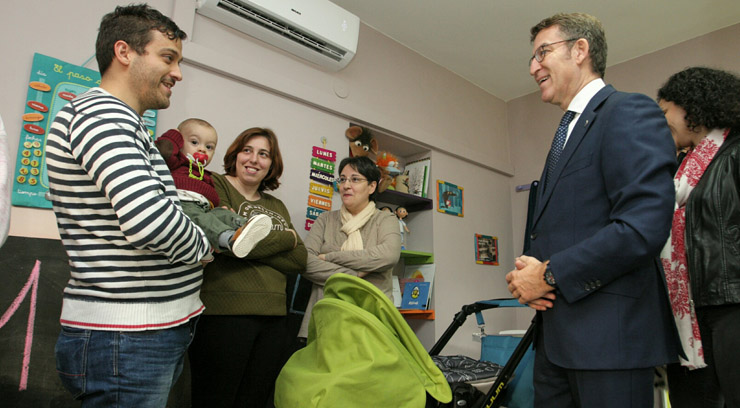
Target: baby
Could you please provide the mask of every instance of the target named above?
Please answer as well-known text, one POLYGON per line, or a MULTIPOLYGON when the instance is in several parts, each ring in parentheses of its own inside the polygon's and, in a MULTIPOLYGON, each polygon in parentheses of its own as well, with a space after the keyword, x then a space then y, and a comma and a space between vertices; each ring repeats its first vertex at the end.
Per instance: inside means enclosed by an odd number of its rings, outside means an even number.
MULTIPOLYGON (((272 219, 263 213, 247 219, 226 208, 219 208, 219 198, 209 171, 204 169, 212 160, 218 140, 215 128, 204 120, 192 118, 184 121, 175 129, 168 130, 154 142, 167 164, 174 180, 184 213, 204 231, 212 247, 218 251, 229 250, 237 257, 244 258, 263 239, 268 235, 272 227, 272 219)), ((210 261, 213 256, 208 256, 203 261, 210 261)))

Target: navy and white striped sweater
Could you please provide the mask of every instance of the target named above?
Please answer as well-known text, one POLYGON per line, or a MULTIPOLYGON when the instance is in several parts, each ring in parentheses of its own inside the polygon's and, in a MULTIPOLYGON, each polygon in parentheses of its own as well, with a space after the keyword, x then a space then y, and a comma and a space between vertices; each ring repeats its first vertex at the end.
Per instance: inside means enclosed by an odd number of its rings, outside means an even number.
POLYGON ((103 330, 151 330, 177 326, 200 314, 204 308, 199 296, 202 279, 202 266, 199 261, 210 249, 206 237, 182 212, 171 175, 138 114, 127 105, 101 88, 92 88, 69 103, 58 113, 47 138, 46 159, 51 197, 62 241, 69 257, 72 276, 64 290, 61 324, 74 327, 103 330))

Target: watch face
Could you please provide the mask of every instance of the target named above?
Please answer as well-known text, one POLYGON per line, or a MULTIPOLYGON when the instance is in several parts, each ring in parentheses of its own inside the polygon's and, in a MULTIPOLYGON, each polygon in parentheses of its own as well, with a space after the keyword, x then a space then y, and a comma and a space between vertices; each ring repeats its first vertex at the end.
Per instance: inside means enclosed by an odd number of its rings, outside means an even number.
POLYGON ((544 274, 544 278, 547 284, 554 286, 555 284, 555 280, 551 270, 550 270, 548 266, 544 274))

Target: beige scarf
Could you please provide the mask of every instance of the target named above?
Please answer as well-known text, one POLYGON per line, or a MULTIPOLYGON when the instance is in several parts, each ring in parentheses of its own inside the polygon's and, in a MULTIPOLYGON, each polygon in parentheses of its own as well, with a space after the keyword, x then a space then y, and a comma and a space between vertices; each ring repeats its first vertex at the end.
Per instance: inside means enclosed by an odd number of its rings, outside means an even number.
POLYGON ((360 250, 364 249, 363 241, 361 235, 360 230, 373 215, 376 207, 374 202, 370 201, 366 207, 356 215, 354 216, 342 205, 340 211, 343 225, 341 231, 348 236, 347 240, 341 246, 341 251, 345 251, 360 250))

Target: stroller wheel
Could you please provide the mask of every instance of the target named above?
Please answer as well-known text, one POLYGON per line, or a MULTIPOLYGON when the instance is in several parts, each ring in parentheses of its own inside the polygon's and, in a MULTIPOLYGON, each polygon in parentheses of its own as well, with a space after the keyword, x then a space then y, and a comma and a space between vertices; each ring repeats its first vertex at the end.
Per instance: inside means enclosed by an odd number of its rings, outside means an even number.
POLYGON ((427 399, 426 408, 454 408, 475 407, 477 402, 485 395, 472 385, 465 383, 455 383, 450 385, 452 392, 452 401, 446 404, 441 403, 427 394, 427 399))

